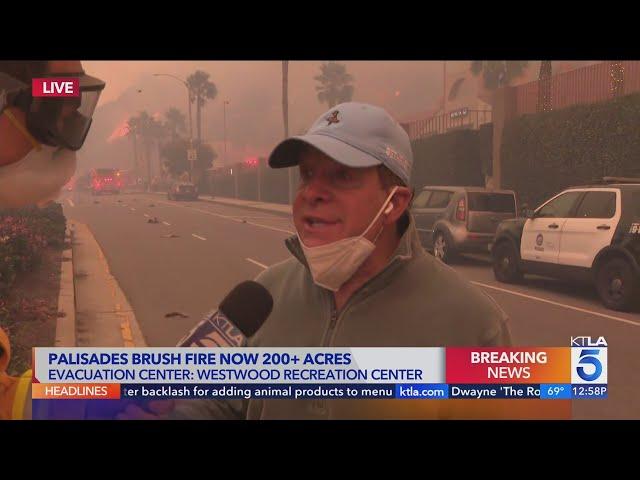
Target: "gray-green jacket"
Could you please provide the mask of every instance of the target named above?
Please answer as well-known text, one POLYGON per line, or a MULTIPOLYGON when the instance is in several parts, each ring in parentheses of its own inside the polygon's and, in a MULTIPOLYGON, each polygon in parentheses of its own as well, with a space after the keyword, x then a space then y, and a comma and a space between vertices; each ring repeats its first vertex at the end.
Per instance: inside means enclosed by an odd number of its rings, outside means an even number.
MULTIPOLYGON (((255 279, 266 287, 274 299, 273 311, 265 323, 249 342, 250 347, 348 347, 507 346, 511 344, 507 316, 490 297, 423 249, 412 219, 387 267, 360 288, 348 301, 340 312, 336 312, 333 293, 314 284, 297 237, 286 239, 286 245, 294 257, 272 266, 255 279)), ((188 400, 179 402, 170 418, 215 419, 306 419, 343 418, 344 402, 358 402, 358 400, 261 400, 242 401, 188 400)))

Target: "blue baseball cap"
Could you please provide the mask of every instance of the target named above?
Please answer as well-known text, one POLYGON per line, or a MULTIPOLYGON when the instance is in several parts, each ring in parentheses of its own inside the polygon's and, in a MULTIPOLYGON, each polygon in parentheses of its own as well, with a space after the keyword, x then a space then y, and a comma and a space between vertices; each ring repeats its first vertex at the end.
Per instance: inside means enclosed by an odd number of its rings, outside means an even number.
POLYGON ((298 164, 302 149, 307 145, 311 145, 336 161, 346 166, 358 168, 384 165, 395 174, 408 186, 410 182, 413 159, 412 149, 408 135, 401 125, 382 108, 364 103, 348 102, 333 107, 317 119, 306 134, 286 139, 275 147, 269 158, 269 165, 273 168, 291 167, 298 164))

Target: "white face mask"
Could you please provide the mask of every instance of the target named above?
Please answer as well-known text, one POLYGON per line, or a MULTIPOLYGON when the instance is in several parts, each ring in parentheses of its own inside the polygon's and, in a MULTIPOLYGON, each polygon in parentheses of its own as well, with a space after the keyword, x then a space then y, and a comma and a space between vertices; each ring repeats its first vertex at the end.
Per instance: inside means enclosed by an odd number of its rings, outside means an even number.
POLYGON ((35 204, 41 206, 54 199, 58 196, 62 188, 74 174, 76 167, 76 155, 74 151, 45 145, 41 145, 39 149, 34 148, 20 161, 0 167, 0 207, 20 207, 35 204))
POLYGON ((382 231, 382 227, 373 242, 364 237, 381 215, 390 201, 398 187, 396 185, 385 201, 379 211, 366 229, 360 236, 350 237, 326 244, 314 247, 305 246, 298 233, 298 237, 314 281, 317 285, 335 292, 347 281, 348 281, 369 256, 373 253, 377 239, 382 231))

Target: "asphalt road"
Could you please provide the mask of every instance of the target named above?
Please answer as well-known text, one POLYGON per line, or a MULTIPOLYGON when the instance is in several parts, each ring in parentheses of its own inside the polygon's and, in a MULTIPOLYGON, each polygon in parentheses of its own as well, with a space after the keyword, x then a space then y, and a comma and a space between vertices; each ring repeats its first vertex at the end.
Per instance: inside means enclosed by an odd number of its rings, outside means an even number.
MULTIPOLYGON (((291 220, 284 216, 202 201, 168 201, 165 196, 149 194, 128 194, 92 197, 84 192, 66 193, 62 200, 66 217, 87 223, 102 248, 111 270, 131 304, 149 346, 173 346, 205 313, 214 308, 227 292, 239 282, 254 277, 267 266, 289 257, 283 241, 294 232, 291 220), (164 317, 170 312, 179 312, 189 317, 164 317), (153 217, 158 217, 158 224, 147 223, 153 217)), ((609 346, 608 357, 609 399, 574 401, 574 418, 640 418, 640 384, 637 373, 640 369, 636 343, 640 338, 640 313, 623 313, 607 310, 600 303, 593 288, 534 277, 530 278, 522 285, 505 285, 494 280, 492 271, 485 259, 473 257, 461 260, 453 268, 492 296, 509 315, 514 344, 524 346, 568 346, 571 335, 605 336, 609 346)))

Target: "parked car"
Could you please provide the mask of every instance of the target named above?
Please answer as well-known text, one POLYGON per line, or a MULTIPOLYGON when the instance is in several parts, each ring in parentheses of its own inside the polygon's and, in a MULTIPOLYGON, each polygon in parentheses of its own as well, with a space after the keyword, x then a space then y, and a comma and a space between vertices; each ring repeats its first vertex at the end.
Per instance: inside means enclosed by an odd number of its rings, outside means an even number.
POLYGON ((198 191, 196 186, 192 182, 182 181, 179 182, 175 182, 169 189, 167 193, 167 198, 170 200, 177 200, 181 199, 192 200, 198 200, 198 191))
POLYGON ((616 310, 630 310, 639 303, 640 293, 640 179, 605 178, 602 184, 568 188, 550 199, 534 210, 529 210, 524 218, 505 221, 499 225, 492 251, 494 276, 498 281, 509 283, 519 281, 528 273, 558 278, 595 283, 600 299, 606 307, 616 310))
POLYGON ((487 252, 493 240, 497 226, 505 219, 517 217, 517 206, 515 193, 510 190, 490 190, 479 187, 450 186, 425 186, 415 198, 412 205, 412 211, 422 243, 427 249, 432 250, 435 256, 446 263, 453 261, 459 253, 487 252))

